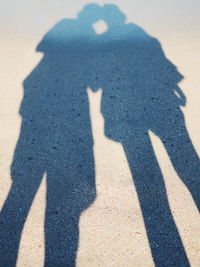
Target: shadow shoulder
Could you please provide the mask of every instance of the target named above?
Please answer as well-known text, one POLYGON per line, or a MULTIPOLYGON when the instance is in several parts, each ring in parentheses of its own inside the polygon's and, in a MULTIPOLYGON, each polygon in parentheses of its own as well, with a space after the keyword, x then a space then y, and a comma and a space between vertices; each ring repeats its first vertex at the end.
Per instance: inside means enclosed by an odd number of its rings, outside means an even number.
POLYGON ((128 33, 136 38, 144 40, 145 39, 150 41, 158 45, 160 45, 159 41, 156 38, 152 36, 146 31, 141 27, 136 24, 132 23, 127 23, 126 25, 126 29, 127 33, 128 33))
POLYGON ((45 34, 40 42, 36 48, 36 51, 39 52, 44 52, 45 49, 43 48, 46 48, 47 44, 51 44, 52 42, 57 41, 64 38, 72 32, 76 21, 75 19, 69 19, 63 18, 57 23, 45 34))

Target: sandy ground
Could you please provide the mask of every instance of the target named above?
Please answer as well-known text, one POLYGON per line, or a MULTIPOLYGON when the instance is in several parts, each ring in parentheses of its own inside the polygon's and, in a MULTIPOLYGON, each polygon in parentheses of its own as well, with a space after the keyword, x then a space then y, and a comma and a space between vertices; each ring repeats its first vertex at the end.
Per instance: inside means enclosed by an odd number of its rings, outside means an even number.
MULTIPOLYGON (((94 143, 95 173, 97 196, 93 204, 82 213, 79 223, 80 236, 76 262, 76 266, 154 266, 146 231, 138 198, 124 150, 121 144, 108 139, 104 134, 104 120, 100 111, 101 99, 101 89, 95 93, 88 89, 88 93, 94 143)), ((11 186, 10 166, 12 162, 16 144, 19 136, 22 119, 18 112, 23 98, 23 81, 40 61, 43 54, 35 52, 35 48, 47 31, 63 18, 76 18, 77 13, 87 4, 93 1, 37 1, 4 1, 0 0, 0 7, 0 99, 0 174, 1 178, 0 193, 0 205, 3 206, 11 186)), ((167 1, 123 0, 125 1, 109 1, 121 9, 127 15, 127 22, 135 23, 160 42, 166 57, 176 66, 184 78, 179 84, 187 99, 186 107, 182 107, 188 132, 196 151, 200 154, 200 122, 199 117, 200 89, 200 20, 199 16, 200 4, 198 0, 185 1, 181 0, 167 1)), ((200 223, 198 211, 186 186, 182 183, 174 169, 161 140, 154 133, 149 132, 153 147, 163 175, 167 191, 167 195, 172 213, 191 266, 198 267, 200 260, 200 223)), ((33 266, 43 266, 44 260, 44 223, 45 211, 46 179, 45 174, 30 210, 22 233, 17 263, 18 267, 33 266)), ((107 1, 95 1, 103 5, 107 1)))

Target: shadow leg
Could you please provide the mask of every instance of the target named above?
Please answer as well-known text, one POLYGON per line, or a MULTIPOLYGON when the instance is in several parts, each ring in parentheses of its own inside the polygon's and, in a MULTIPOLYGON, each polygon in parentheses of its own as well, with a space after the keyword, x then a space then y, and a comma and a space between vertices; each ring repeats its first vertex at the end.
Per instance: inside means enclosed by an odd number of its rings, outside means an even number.
POLYGON ((60 175, 59 171, 56 173, 52 173, 47 176, 47 200, 45 226, 45 244, 46 248, 45 253, 45 267, 56 266, 65 266, 74 267, 75 265, 77 248, 78 248, 79 231, 78 226, 79 219, 81 212, 79 205, 81 203, 76 203, 77 197, 67 177, 60 175))
POLYGON ((194 148, 182 119, 180 122, 180 120, 176 123, 176 127, 169 127, 169 131, 163 131, 162 136, 162 140, 165 145, 167 151, 174 167, 177 173, 187 187, 190 192, 197 207, 200 211, 200 162, 197 154, 194 148))
POLYGON ((128 139, 123 143, 133 177, 141 207, 145 225, 155 265, 160 267, 167 266, 190 266, 180 237, 173 218, 168 202, 165 186, 160 168, 156 159, 150 139, 147 133, 145 135, 142 131, 136 132, 136 130, 133 137, 128 139))
MULTIPOLYGON (((27 177, 28 173, 24 173, 23 177, 15 177, 11 188, 8 196, 2 209, 0 217, 0 227, 1 225, 0 234, 0 266, 4 267, 8 267, 16 266, 17 259, 19 246, 21 235, 22 230, 27 217, 28 213, 36 192, 39 186, 41 179, 37 179, 32 177, 30 182, 27 177)), ((39 175, 42 177, 42 174, 39 175)))

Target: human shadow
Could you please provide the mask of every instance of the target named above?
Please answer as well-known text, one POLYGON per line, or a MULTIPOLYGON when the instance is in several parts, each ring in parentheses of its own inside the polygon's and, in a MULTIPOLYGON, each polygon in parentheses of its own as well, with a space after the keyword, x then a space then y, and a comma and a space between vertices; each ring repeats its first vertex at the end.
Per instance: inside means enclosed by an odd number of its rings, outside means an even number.
POLYGON ((41 183, 42 177, 46 174, 47 191, 46 196, 45 233, 45 266, 75 266, 75 261, 79 235, 78 224, 80 215, 86 208, 92 204, 95 198, 95 176, 93 150, 93 142, 90 119, 88 98, 86 90, 90 73, 92 68, 89 64, 90 56, 89 51, 96 34, 91 26, 98 18, 97 5, 89 5, 80 12, 77 19, 64 19, 57 24, 47 33, 39 44, 36 50, 45 54, 40 62, 24 81, 24 95, 20 109, 22 120, 20 136, 15 151, 11 168, 12 186, 2 209, 1 216, 0 247, 0 266, 16 266, 20 239, 23 227, 35 195, 41 183))
POLYGON ((166 57, 158 40, 152 37, 136 24, 125 24, 126 17, 115 5, 104 5, 104 13, 102 17, 107 23, 108 29, 101 37, 101 43, 95 54, 99 59, 102 68, 97 73, 97 79, 100 86, 103 90, 101 109, 105 122, 105 135, 109 138, 122 144, 126 154, 137 192, 150 245, 153 258, 156 266, 189 266, 189 262, 170 209, 163 177, 150 140, 149 131, 155 133, 161 140, 178 175, 190 192, 198 208, 200 203, 199 194, 199 187, 200 167, 199 160, 186 129, 184 117, 180 107, 185 105, 186 99, 178 84, 183 78, 176 68, 166 57))
POLYGON ((11 171, 13 183, 1 213, 0 249, 1 266, 15 266, 17 258, 21 233, 33 200, 44 174, 46 174, 47 188, 45 224, 45 266, 75 266, 75 261, 78 244, 78 222, 81 213, 93 203, 96 196, 94 174, 93 142, 89 112, 89 106, 86 89, 88 87, 95 91, 99 88, 103 90, 101 110, 105 120, 105 134, 108 138, 121 143, 124 147, 138 195, 155 266, 190 266, 171 212, 162 175, 148 133, 149 129, 162 140, 177 173, 191 193, 198 208, 199 204, 198 194, 199 190, 199 164, 197 155, 189 138, 180 106, 185 104, 185 98, 178 84, 183 78, 176 68, 165 56, 160 43, 135 24, 125 24, 125 15, 115 5, 106 5, 102 8, 94 4, 85 7, 74 20, 64 19, 52 28, 44 37, 38 46, 36 50, 44 53, 42 60, 24 81, 24 96, 20 109, 22 120, 21 132, 14 155, 11 171), (96 34, 92 26, 100 18, 107 23, 108 28, 106 32, 100 35, 96 34))

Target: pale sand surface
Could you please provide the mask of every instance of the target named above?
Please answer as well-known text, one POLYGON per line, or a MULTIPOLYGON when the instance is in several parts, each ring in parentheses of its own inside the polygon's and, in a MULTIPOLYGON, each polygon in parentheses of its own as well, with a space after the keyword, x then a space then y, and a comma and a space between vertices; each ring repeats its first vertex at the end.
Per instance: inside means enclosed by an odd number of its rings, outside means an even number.
MULTIPOLYGON (((80 236, 76 262, 78 266, 154 266, 137 195, 132 179, 127 160, 121 144, 110 140, 104 136, 104 121, 100 111, 101 90, 95 93, 88 89, 94 144, 94 148, 97 196, 93 204, 82 213, 79 224, 80 236)), ((85 5, 93 1, 42 1, 24 1, 1 1, 0 16, 0 126, 0 203, 2 207, 11 186, 10 167, 20 131, 21 120, 19 109, 23 95, 23 81, 40 61, 42 54, 35 52, 35 48, 47 31, 62 18, 75 18, 77 13, 85 5)), ((182 109, 189 134, 196 151, 200 154, 200 112, 199 108, 200 98, 200 20, 199 16, 200 4, 198 0, 185 1, 181 0, 169 1, 126 1, 108 1, 117 5, 126 15, 129 22, 136 23, 152 36, 158 39, 167 58, 176 66, 184 78, 180 85, 187 99, 187 104, 182 109)), ((189 192, 179 178, 174 169, 163 145, 158 137, 150 132, 151 140, 165 180, 170 207, 190 262, 191 266, 198 267, 200 260, 200 225, 199 214, 189 192)), ((44 256, 44 225, 46 182, 44 175, 43 181, 37 193, 25 224, 21 240, 17 266, 43 266, 44 256)), ((106 3, 106 1, 96 1, 96 3, 106 3)))

